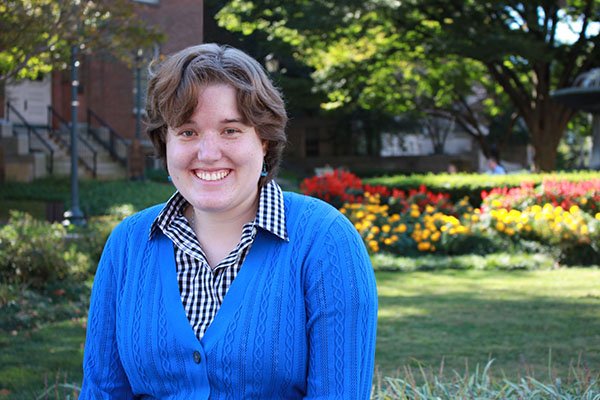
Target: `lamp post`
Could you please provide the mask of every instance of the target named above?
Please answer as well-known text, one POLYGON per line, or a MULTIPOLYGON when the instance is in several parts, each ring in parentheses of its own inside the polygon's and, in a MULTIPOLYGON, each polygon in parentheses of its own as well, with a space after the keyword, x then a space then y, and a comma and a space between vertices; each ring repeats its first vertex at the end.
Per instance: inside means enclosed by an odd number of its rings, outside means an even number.
POLYGON ((83 214, 79 206, 78 164, 78 150, 77 141, 78 119, 77 115, 79 103, 78 100, 78 88, 79 84, 78 77, 78 68, 80 64, 77 58, 78 54, 78 46, 74 44, 71 47, 71 129, 70 133, 71 139, 71 148, 71 206, 70 210, 66 211, 64 215, 66 224, 72 224, 78 226, 85 225, 85 220, 83 214))
POLYGON ((141 87, 141 64, 142 60, 143 50, 138 48, 135 58, 136 70, 136 114, 135 137, 137 139, 139 139, 141 135, 141 102, 142 98, 141 87))

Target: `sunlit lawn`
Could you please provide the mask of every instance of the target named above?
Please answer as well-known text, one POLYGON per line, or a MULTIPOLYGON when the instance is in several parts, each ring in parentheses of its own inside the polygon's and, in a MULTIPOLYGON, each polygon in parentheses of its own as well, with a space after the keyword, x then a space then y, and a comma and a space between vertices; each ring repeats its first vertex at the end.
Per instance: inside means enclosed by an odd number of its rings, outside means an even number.
MULTIPOLYGON (((443 360, 445 370, 464 371, 466 364, 471 372, 478 362, 482 367, 491 357, 495 359, 493 373, 500 378, 502 371, 512 380, 526 373, 547 381, 551 351, 552 372, 566 378, 570 364, 579 362, 597 374, 600 370, 600 269, 568 269, 537 271, 490 271, 382 272, 377 273, 380 307, 376 361, 380 372, 386 375, 395 375, 399 368, 407 365, 414 366, 422 363, 438 370, 443 360)), ((81 379, 80 368, 84 335, 83 320, 75 319, 48 325, 34 332, 0 333, 0 394, 1 399, 32 399, 48 385, 57 382, 79 383, 81 379)))
POLYGON ((553 372, 565 377, 571 364, 579 362, 600 374, 600 269, 561 269, 540 271, 451 271, 401 273, 383 272, 377 274, 380 304, 377 355, 376 360, 384 375, 393 375, 399 366, 424 364, 436 368, 444 364, 444 369, 464 370, 466 364, 471 369, 477 364, 483 367, 490 358, 494 359, 494 372, 503 372, 512 379, 527 373, 541 379, 548 378, 548 365, 551 361, 553 372))

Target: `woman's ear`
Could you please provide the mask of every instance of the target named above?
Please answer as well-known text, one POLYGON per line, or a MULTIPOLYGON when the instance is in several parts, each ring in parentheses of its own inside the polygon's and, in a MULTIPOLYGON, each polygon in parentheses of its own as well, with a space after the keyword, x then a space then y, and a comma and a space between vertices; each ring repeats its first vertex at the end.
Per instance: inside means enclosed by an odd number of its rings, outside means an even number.
POLYGON ((263 156, 266 156, 268 148, 268 142, 267 140, 263 140, 262 143, 263 152, 263 156))

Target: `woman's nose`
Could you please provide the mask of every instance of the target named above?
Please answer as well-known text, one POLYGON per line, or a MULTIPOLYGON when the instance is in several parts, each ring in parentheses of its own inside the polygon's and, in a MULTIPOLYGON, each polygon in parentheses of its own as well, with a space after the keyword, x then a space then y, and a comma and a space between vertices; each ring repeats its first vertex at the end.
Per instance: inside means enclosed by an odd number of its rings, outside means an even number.
POLYGON ((199 145, 198 152, 198 159, 202 161, 215 161, 221 159, 221 152, 220 143, 218 135, 204 134, 201 138, 199 145))

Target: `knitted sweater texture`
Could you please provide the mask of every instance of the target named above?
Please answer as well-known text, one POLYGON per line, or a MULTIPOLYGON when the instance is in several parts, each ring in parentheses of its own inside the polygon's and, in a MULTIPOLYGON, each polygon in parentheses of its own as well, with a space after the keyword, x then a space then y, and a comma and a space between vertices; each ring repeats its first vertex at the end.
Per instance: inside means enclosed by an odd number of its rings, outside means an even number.
POLYGON ((350 222, 334 208, 321 201, 292 193, 284 193, 288 242, 260 229, 239 273, 225 297, 221 307, 201 341, 196 338, 184 311, 178 287, 172 242, 159 231, 149 240, 150 227, 162 206, 155 206, 126 219, 114 230, 106 244, 95 279, 91 302, 84 358, 84 381, 80 399, 366 399, 370 396, 375 351, 377 297, 373 271, 362 240, 350 222))

